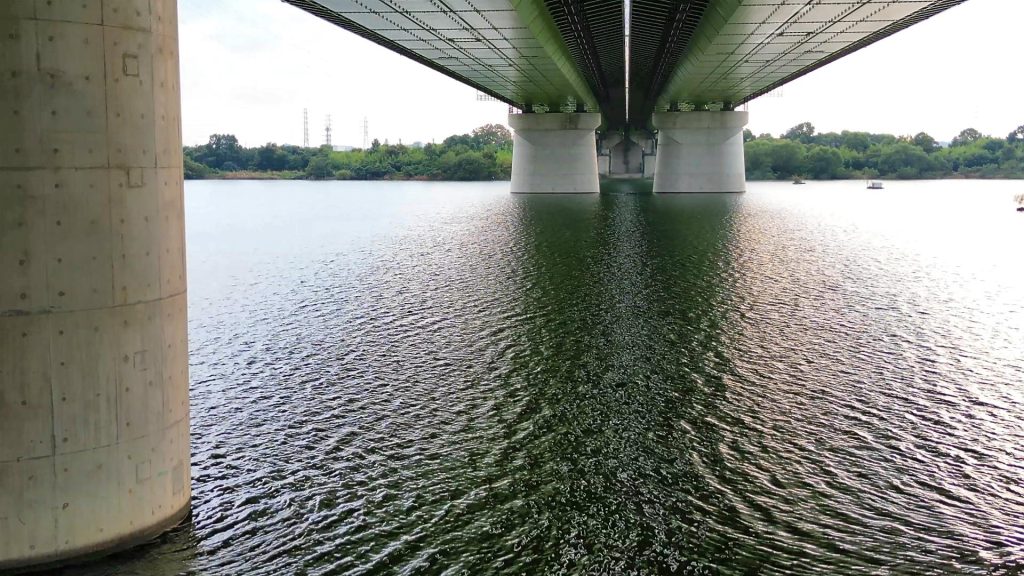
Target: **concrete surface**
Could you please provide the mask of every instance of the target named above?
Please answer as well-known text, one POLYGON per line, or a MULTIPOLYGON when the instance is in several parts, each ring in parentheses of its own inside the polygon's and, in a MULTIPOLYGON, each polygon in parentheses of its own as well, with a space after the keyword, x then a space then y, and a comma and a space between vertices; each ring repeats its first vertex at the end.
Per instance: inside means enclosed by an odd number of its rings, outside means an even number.
POLYGON ((70 559, 128 545, 170 527, 187 513, 190 499, 189 428, 185 258, 176 0, 1 0, 0 5, 0 273, 0 570, 70 559))
POLYGON ((597 113, 545 113, 541 114, 509 114, 509 124, 514 131, 511 188, 512 193, 597 193, 599 189, 598 167, 595 130, 601 124, 601 116, 597 113))
POLYGON ((610 148, 610 163, 609 174, 642 174, 643 170, 643 147, 633 136, 626 136, 610 148))
POLYGON ((658 131, 657 153, 654 180, 654 193, 722 192, 742 192, 746 191, 743 139, 742 131, 748 120, 748 113, 740 111, 699 111, 695 112, 661 112, 653 114, 652 123, 658 131))

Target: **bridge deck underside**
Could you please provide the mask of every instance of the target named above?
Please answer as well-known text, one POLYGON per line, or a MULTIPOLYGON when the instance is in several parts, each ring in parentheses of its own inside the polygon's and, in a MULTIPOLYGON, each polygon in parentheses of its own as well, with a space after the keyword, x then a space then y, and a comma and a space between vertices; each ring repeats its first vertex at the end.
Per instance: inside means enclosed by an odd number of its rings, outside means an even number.
MULTIPOLYGON (((652 103, 656 109, 663 109, 674 101, 695 105, 720 104, 738 104, 748 101, 827 64, 966 0, 718 0, 709 2, 699 24, 693 32, 683 55, 652 103)), ((675 4, 666 0, 633 0, 635 6, 675 4)))
POLYGON ((522 0, 463 0, 446 2, 425 0, 283 0, 350 31, 415 60, 473 87, 492 97, 520 108, 530 104, 556 109, 582 105, 594 112, 601 107, 586 76, 562 39, 558 28, 542 2, 522 0))
POLYGON ((966 0, 630 0, 629 94, 626 87, 625 2, 619 0, 283 0, 417 61, 516 107, 541 106, 551 111, 583 108, 602 112, 605 129, 619 129, 628 122, 636 126, 647 124, 653 111, 666 109, 673 101, 689 107, 728 107, 746 102, 816 69, 966 0))

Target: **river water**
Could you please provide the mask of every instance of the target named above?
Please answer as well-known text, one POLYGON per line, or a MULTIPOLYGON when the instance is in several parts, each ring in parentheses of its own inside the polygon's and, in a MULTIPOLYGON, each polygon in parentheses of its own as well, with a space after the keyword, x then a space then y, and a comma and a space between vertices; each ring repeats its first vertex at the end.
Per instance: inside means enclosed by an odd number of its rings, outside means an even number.
POLYGON ((186 187, 191 364, 193 511, 188 523, 151 545, 68 571, 72 575, 509 574, 1015 574, 1024 564, 1024 217, 1012 209, 1024 182, 889 182, 885 191, 867 191, 861 182, 790 184, 752 183, 746 195, 511 196, 506 183, 190 182, 186 187))

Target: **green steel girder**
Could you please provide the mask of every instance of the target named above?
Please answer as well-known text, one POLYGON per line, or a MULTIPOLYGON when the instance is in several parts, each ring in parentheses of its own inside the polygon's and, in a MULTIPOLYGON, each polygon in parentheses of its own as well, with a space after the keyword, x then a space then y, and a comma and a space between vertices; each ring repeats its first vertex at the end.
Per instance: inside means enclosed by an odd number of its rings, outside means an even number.
MULTIPOLYGON (((511 6, 544 48, 548 56, 555 64, 575 91, 572 97, 587 104, 592 110, 597 111, 600 107, 593 91, 593 85, 589 84, 580 71, 579 61, 573 55, 562 37, 560 29, 542 0, 510 0, 511 6)), ((525 104, 535 103, 546 104, 550 107, 554 103, 550 97, 543 99, 532 99, 528 97, 521 100, 525 104)))
POLYGON ((625 125, 626 115, 624 17, 624 4, 622 0, 546 0, 545 4, 575 62, 597 99, 607 127, 617 130, 625 125))
POLYGON ((687 49, 708 5, 712 0, 632 0, 631 5, 630 32, 630 105, 629 116, 634 124, 641 125, 647 122, 655 105, 655 97, 662 93, 666 83, 687 49))

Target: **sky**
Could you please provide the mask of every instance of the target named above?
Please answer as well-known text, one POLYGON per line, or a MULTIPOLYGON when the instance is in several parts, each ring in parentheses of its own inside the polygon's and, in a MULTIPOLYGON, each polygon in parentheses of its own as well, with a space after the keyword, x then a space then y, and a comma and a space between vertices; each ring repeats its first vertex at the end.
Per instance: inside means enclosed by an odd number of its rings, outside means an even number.
MULTIPOLYGON (((183 138, 186 145, 205 143, 211 133, 234 133, 243 145, 303 144, 303 108, 309 111, 310 145, 322 145, 326 118, 330 114, 335 145, 362 146, 364 118, 368 125, 369 137, 393 143, 436 142, 487 123, 507 123, 507 104, 479 101, 475 90, 278 0, 179 0, 179 34, 182 78, 183 138)), ((927 132, 940 141, 948 141, 968 126, 1000 138, 1024 123, 1024 65, 1020 60, 1019 25, 1024 19, 1024 0, 968 0, 962 4, 829 65, 748 104, 753 133, 779 134, 800 122, 812 122, 819 132, 850 130, 904 134, 927 132)))

